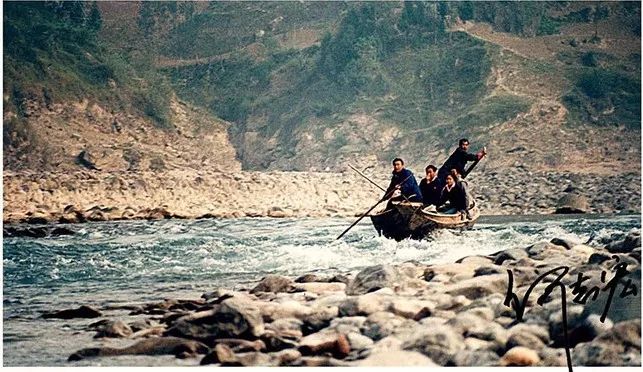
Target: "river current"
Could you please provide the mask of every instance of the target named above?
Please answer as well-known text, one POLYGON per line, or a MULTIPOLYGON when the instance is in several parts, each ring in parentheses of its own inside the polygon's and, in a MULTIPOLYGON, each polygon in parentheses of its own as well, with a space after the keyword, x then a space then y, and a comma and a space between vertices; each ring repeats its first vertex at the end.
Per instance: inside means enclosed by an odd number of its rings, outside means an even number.
MULTIPOLYGON (((202 293, 221 288, 250 288, 263 276, 270 273, 294 276, 314 272, 327 274, 354 271, 370 265, 416 260, 425 263, 447 263, 467 255, 491 253, 508 248, 525 247, 539 241, 563 238, 597 244, 641 226, 641 216, 517 216, 490 217, 484 216, 472 229, 460 231, 438 231, 423 241, 406 240, 398 243, 378 236, 368 220, 364 220, 339 241, 335 239, 353 220, 337 218, 317 219, 277 219, 261 218, 108 222, 69 225, 78 232, 74 235, 40 239, 28 238, 4 238, 3 244, 3 366, 67 366, 67 356, 80 348, 97 346, 91 332, 83 331, 94 319, 53 320, 41 318, 42 313, 85 305, 101 307, 161 301, 165 298, 198 299, 202 293)), ((180 360, 173 357, 149 357, 137 356, 88 360, 73 365, 114 366, 191 365, 195 360, 180 360)), ((104 345, 116 345, 106 340, 104 345)))

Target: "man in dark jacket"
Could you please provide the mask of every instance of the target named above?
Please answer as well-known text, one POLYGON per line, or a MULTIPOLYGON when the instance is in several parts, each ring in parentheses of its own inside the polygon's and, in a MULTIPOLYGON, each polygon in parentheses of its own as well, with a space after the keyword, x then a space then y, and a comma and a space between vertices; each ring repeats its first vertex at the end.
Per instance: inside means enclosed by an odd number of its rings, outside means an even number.
POLYGON ((426 177, 421 180, 419 187, 423 197, 423 202, 425 206, 433 205, 437 205, 439 201, 441 193, 440 185, 437 179, 437 168, 433 165, 428 165, 425 169, 426 177))
POLYGON ((392 200, 405 200, 407 199, 412 202, 422 202, 422 195, 414 175, 410 170, 404 168, 404 161, 399 158, 393 159, 393 170, 390 184, 385 193, 389 198, 393 196, 392 200), (394 192, 396 189, 400 191, 402 195, 396 196, 394 192))
POLYGON ((439 170, 437 178, 441 186, 445 185, 446 176, 450 173, 452 169, 456 169, 459 175, 464 175, 466 163, 470 161, 480 160, 486 153, 486 149, 484 148, 476 154, 472 154, 468 153, 469 143, 468 139, 463 138, 459 140, 459 146, 446 161, 439 170))

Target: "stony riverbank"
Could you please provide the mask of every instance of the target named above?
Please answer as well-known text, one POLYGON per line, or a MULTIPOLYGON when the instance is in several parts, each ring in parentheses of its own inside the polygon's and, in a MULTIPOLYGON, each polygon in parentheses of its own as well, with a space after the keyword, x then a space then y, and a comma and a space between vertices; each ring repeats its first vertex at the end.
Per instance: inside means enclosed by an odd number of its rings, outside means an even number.
POLYGON ((88 306, 45 314, 45 318, 88 318, 83 335, 96 334, 91 344, 69 356, 70 362, 87 364, 99 357, 101 365, 110 364, 107 359, 123 355, 176 355, 184 363, 254 366, 409 366, 524 366, 562 366, 566 364, 561 306, 561 289, 557 286, 541 305, 536 302, 560 271, 535 287, 522 322, 517 322, 515 310, 503 304, 508 284, 507 269, 513 272, 513 291, 521 300, 529 286, 542 274, 561 265, 570 266, 570 272, 560 280, 566 287, 570 349, 574 365, 640 366, 641 331, 640 326, 640 229, 626 235, 586 244, 560 239, 540 242, 528 247, 509 249, 486 256, 468 256, 450 264, 434 265, 412 262, 392 266, 378 265, 336 275, 308 274, 295 278, 271 275, 245 289, 214 288, 197 299, 166 299, 160 302, 97 308, 88 306), (618 283, 606 320, 600 321, 608 293, 602 290, 595 301, 590 300, 584 305, 573 302, 572 286, 580 272, 590 278, 582 284, 587 288, 605 287, 613 276, 616 263, 627 263, 628 274, 618 283), (637 288, 634 295, 621 297, 629 279, 637 288), (601 271, 607 271, 605 283, 601 281, 601 271))
MULTIPOLYGON (((186 169, 162 173, 142 172, 101 172, 85 171, 70 173, 7 173, 3 174, 4 198, 3 223, 35 223, 101 221, 109 220, 219 217, 305 217, 350 216, 363 213, 382 195, 381 191, 350 170, 344 173, 282 172, 245 172, 225 173, 186 169)), ((482 172, 471 175, 469 182, 483 214, 550 214, 571 201, 575 208, 588 213, 640 213, 640 174, 631 173, 620 176, 600 177, 590 174, 534 173, 522 168, 513 168, 505 172, 482 172), (561 202, 563 195, 572 199, 561 202)), ((381 173, 373 180, 384 187, 388 186, 388 173, 381 173)))

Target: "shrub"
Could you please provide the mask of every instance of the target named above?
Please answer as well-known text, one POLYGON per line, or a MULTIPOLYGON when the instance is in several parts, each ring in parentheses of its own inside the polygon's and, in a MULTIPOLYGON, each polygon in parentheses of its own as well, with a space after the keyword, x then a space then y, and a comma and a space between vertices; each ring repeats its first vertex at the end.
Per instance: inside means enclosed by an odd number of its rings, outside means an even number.
POLYGON ((531 107, 531 101, 523 97, 511 95, 499 95, 487 98, 474 107, 471 111, 456 119, 456 123, 459 127, 468 128, 484 127, 496 123, 504 122, 513 118, 521 112, 525 112, 531 107))
POLYGON ((586 66, 590 67, 594 67, 598 66, 598 57, 596 53, 592 51, 584 53, 581 57, 581 63, 586 66))
POLYGON ((560 27, 562 26, 563 22, 560 21, 547 16, 543 16, 540 21, 536 34, 540 36, 543 35, 552 35, 560 33, 560 27))
POLYGON ((564 96, 563 102, 571 114, 571 122, 589 122, 600 125, 622 124, 632 128, 640 127, 641 113, 640 107, 641 101, 640 88, 640 78, 611 70, 599 68, 591 68, 575 75, 576 86, 564 96))
POLYGON ((165 164, 162 158, 160 157, 155 157, 151 159, 150 158, 150 163, 149 167, 151 171, 159 172, 163 171, 166 169, 165 164))
POLYGON ((607 80, 611 78, 607 75, 601 73, 597 70, 592 71, 594 72, 585 73, 580 76, 578 80, 577 85, 582 91, 586 95, 591 98, 601 98, 605 96, 609 88, 607 80))

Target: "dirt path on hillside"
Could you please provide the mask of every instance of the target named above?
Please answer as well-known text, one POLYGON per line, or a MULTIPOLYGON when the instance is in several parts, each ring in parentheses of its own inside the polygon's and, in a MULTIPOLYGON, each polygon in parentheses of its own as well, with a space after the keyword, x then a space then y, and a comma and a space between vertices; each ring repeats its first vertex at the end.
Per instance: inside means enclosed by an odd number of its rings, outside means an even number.
MULTIPOLYGON (((493 96, 507 94, 531 98, 533 103, 529 110, 503 123, 499 123, 490 129, 488 135, 488 146, 491 153, 502 151, 507 153, 489 157, 488 162, 491 167, 505 169, 522 165, 538 171, 558 171, 603 174, 613 174, 615 169, 640 173, 640 154, 637 150, 641 134, 629 133, 623 128, 599 128, 581 125, 573 128, 567 124, 567 110, 561 100, 562 95, 569 89, 569 83, 562 75, 544 72, 534 73, 527 66, 531 63, 561 64, 556 58, 557 53, 573 47, 560 42, 567 40, 575 34, 571 28, 566 29, 564 35, 523 38, 505 33, 493 31, 491 25, 472 22, 458 23, 452 30, 462 31, 478 39, 501 47, 499 59, 493 66, 487 83, 493 96), (615 143, 626 144, 625 149, 614 147, 615 143)), ((581 34, 587 30, 580 26, 581 34)))
MULTIPOLYGON (((305 49, 319 42, 321 35, 321 31, 313 29, 302 28, 271 36, 276 40, 279 49, 305 49)), ((214 63, 231 58, 236 53, 231 52, 221 54, 207 57, 201 57, 186 59, 180 59, 163 56, 159 56, 156 62, 156 66, 160 68, 165 68, 182 67, 214 63)), ((240 48, 239 51, 245 52, 257 60, 263 59, 266 52, 266 48, 262 42, 257 41, 240 48)))
POLYGON ((470 21, 456 23, 450 31, 460 31, 465 32, 473 37, 499 46, 525 59, 532 59, 534 58, 546 60, 553 60, 555 56, 555 51, 549 45, 552 40, 546 40, 558 37, 537 37, 523 38, 506 33, 494 31, 491 25, 484 23, 478 23, 470 21))

